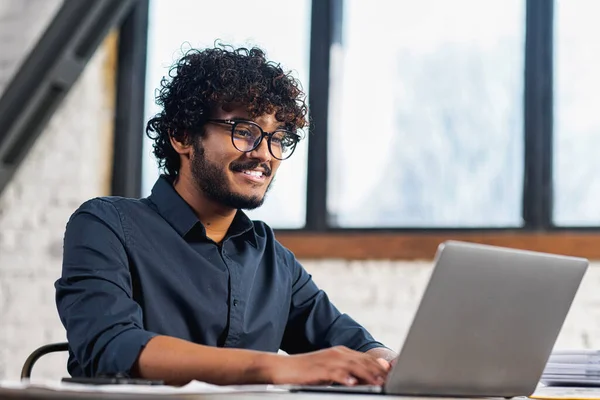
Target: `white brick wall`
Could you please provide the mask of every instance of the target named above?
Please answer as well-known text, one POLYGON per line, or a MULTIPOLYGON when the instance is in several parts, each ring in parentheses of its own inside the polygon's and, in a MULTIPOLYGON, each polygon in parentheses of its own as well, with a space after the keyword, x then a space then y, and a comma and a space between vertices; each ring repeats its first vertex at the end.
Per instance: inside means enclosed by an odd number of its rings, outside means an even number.
MULTIPOLYGON (((107 142, 111 134, 113 111, 107 88, 107 75, 103 68, 108 62, 106 49, 102 48, 91 62, 30 152, 11 182, 0 196, 0 378, 17 378, 23 361, 32 349, 48 342, 64 340, 65 336, 55 309, 53 283, 60 273, 62 250, 62 237, 67 219, 79 204, 90 197, 106 194, 106 166, 109 159, 107 142)), ((1 92, 60 4, 58 0, 1 0, 0 5, 0 90, 1 92)), ((62 376, 65 362, 59 357, 53 362, 40 364, 39 376, 56 376, 57 365, 62 376)))

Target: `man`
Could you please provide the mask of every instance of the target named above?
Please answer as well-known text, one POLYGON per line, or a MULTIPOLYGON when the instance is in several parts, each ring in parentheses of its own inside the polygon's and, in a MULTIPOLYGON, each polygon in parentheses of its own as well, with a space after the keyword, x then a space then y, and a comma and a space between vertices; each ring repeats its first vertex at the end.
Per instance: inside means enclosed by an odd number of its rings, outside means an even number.
POLYGON ((194 379, 217 384, 318 384, 332 382, 343 384, 382 384, 395 354, 374 339, 363 327, 336 309, 294 257, 274 238, 273 231, 263 222, 252 222, 241 210, 259 208, 281 162, 291 156, 300 138, 297 132, 305 126, 307 109, 299 83, 276 64, 268 61, 260 49, 215 48, 189 52, 172 68, 169 81, 164 78, 156 100, 163 110, 148 122, 147 133, 154 141, 154 153, 164 171, 147 199, 95 198, 83 204, 70 218, 65 233, 62 277, 56 282, 57 309, 67 332, 70 350, 68 369, 73 376, 91 376, 120 373, 150 379, 159 379, 171 384, 183 384, 194 379), (281 349, 290 355, 276 354, 281 349))

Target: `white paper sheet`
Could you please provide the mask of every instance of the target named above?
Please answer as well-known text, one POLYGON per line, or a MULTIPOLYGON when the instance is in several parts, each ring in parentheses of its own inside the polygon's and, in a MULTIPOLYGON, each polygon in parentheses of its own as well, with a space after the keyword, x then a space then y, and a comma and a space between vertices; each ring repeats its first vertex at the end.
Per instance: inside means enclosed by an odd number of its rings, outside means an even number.
POLYGON ((156 385, 88 385, 62 382, 60 381, 35 381, 0 381, 0 388, 13 389, 41 388, 50 390, 95 393, 121 393, 144 394, 163 394, 167 395, 178 394, 195 394, 216 393, 239 392, 257 392, 286 391, 283 389, 268 385, 248 385, 220 386, 198 381, 193 381, 184 386, 179 387, 156 385))

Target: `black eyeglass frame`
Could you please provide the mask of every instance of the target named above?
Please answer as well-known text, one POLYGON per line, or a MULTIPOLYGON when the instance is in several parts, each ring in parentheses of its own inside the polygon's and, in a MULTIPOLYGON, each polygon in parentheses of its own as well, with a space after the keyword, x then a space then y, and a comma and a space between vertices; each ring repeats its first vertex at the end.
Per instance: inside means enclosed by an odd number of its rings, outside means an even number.
POLYGON ((294 152, 301 137, 294 133, 284 129, 278 129, 272 132, 265 132, 262 127, 253 121, 247 120, 216 119, 215 119, 208 119, 207 122, 226 124, 231 126, 231 138, 232 144, 236 150, 245 153, 251 152, 252 151, 259 147, 265 137, 267 137, 268 150, 272 156, 278 160, 283 161, 289 159, 294 152), (234 134, 237 125, 242 123, 252 125, 258 128, 261 134, 260 138, 256 140, 254 146, 248 150, 241 150, 235 145, 234 134), (278 132, 283 132, 294 140, 294 142, 289 153, 285 158, 281 158, 275 155, 271 147, 271 137, 278 132))

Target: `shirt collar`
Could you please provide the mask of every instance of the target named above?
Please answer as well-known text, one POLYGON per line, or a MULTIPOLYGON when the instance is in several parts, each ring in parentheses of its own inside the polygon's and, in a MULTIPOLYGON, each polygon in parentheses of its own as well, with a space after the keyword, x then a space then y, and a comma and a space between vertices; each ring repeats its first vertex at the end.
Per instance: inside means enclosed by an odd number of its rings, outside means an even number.
MULTIPOLYGON (((180 236, 185 237, 194 227, 198 226, 201 230, 203 236, 207 235, 204 227, 188 204, 177 192, 173 186, 173 179, 165 175, 161 175, 156 182, 152 189, 149 199, 156 207, 159 214, 177 231, 180 236)), ((238 210, 233 220, 226 238, 233 237, 242 236, 247 239, 257 248, 257 240, 253 223, 243 211, 238 210)))

